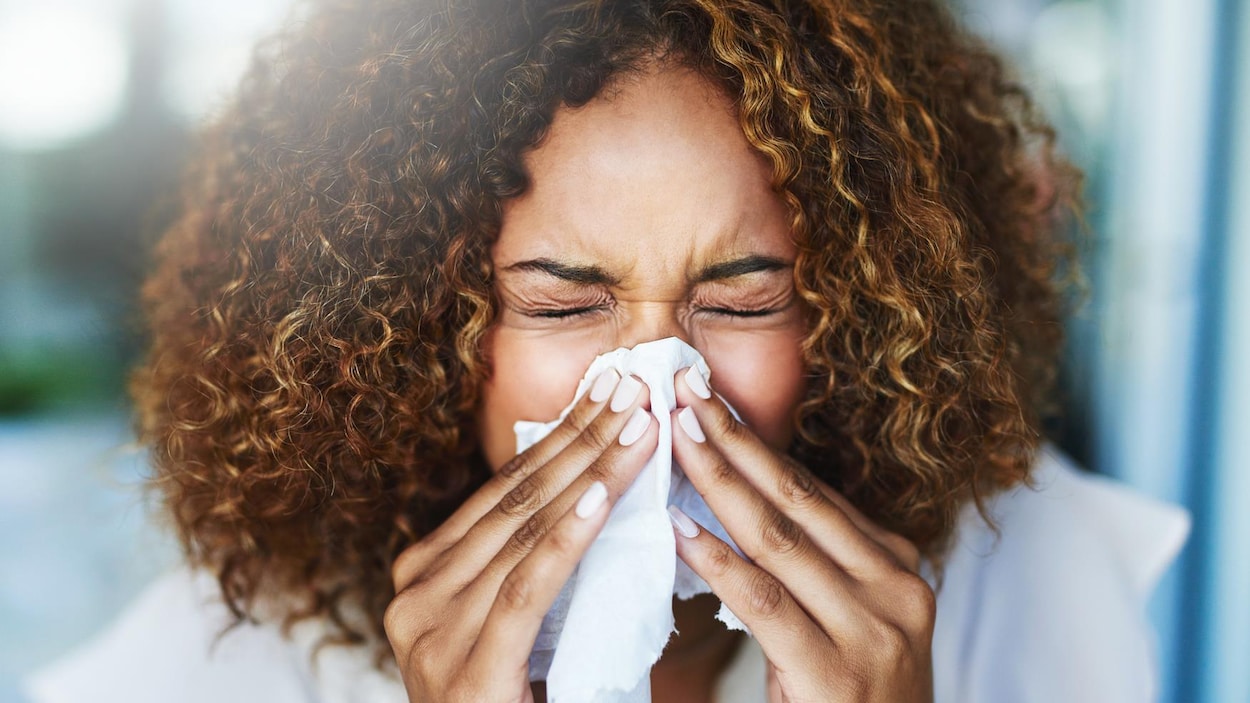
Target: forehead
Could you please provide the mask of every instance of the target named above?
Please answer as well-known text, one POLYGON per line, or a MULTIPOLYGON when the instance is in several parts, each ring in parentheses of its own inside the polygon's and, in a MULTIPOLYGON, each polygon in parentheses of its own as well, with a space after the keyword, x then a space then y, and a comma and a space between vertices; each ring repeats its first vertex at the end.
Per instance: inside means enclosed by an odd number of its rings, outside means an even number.
POLYGON ((504 204, 504 218, 493 256, 498 264, 539 257, 592 261, 627 276, 633 268, 671 275, 721 259, 753 252, 785 257, 792 252, 787 208, 770 186, 771 167, 767 159, 750 145, 740 129, 734 104, 707 80, 689 70, 668 67, 624 77, 603 94, 582 107, 558 109, 545 140, 526 154, 525 163, 531 185, 525 194, 504 204))

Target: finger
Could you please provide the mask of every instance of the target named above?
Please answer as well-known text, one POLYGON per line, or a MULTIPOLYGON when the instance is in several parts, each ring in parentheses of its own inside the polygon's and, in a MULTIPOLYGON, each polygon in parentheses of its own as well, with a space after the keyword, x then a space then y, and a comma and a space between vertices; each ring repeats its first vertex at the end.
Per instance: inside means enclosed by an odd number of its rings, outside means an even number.
POLYGON ((512 533, 498 550, 491 561, 483 570, 479 581, 489 588, 496 588, 517 562, 526 557, 554 523, 567 511, 591 483, 603 482, 613 503, 632 485, 657 446, 659 435, 659 425, 650 414, 638 408, 633 422, 646 422, 645 427, 641 430, 627 428, 622 434, 641 431, 643 435, 629 446, 619 445, 605 452, 555 498, 512 533))
POLYGON ((746 557, 774 575, 803 606, 818 616, 822 625, 832 632, 852 623, 853 612, 848 605, 852 600, 854 583, 842 566, 818 545, 798 522, 782 512, 765 498, 709 443, 695 441, 685 433, 699 431, 690 425, 693 415, 686 409, 674 414, 674 424, 684 428, 674 432, 674 456, 686 475, 746 557))
POLYGON ((495 598, 468 659, 468 666, 482 675, 484 680, 494 680, 502 672, 516 671, 527 672, 529 654, 533 647, 543 619, 576 566, 607 520, 612 502, 606 485, 596 480, 581 494, 575 506, 567 511, 526 557, 518 562, 499 586, 495 598))
POLYGON ((840 510, 847 515, 856 527, 867 535, 882 548, 894 556, 900 564, 914 572, 919 573, 921 553, 914 543, 902 536, 883 527, 865 515, 847 498, 817 476, 809 469, 786 455, 784 458, 794 470, 804 474, 794 479, 800 483, 810 480, 820 492, 840 510))
MULTIPOLYGON (((920 553, 913 543, 900 535, 885 529, 865 515, 845 497, 806 468, 784 455, 779 456, 753 434, 748 427, 738 423, 732 430, 745 429, 746 451, 777 456, 782 463, 781 469, 789 468, 800 473, 796 476, 775 475, 770 479, 766 476, 756 477, 749 469, 743 473, 764 495, 778 505, 786 505, 786 497, 797 496, 801 504, 803 496, 810 495, 812 484, 851 520, 852 524, 876 543, 880 548, 894 557, 897 562, 914 572, 919 571, 920 553)), ((723 398, 713 392, 696 367, 679 370, 675 378, 675 385, 678 408, 697 405, 702 401, 711 401, 713 408, 725 412, 720 421, 727 423, 733 419, 723 398)), ((829 534, 829 540, 824 540, 825 530, 814 530, 813 535, 828 552, 831 543, 840 539, 837 534, 829 534)), ((725 442, 732 444, 733 437, 725 442)))
POLYGON ((599 375, 561 422, 550 433, 503 465, 484 486, 461 507, 449 522, 455 521, 463 525, 462 534, 499 503, 503 496, 574 442, 608 409, 621 380, 620 375, 613 369, 608 369, 599 375))
POLYGON ((647 389, 637 378, 623 378, 606 411, 600 413, 587 428, 545 465, 537 469, 513 488, 454 545, 434 560, 432 567, 456 565, 453 576, 461 585, 473 580, 489 562, 501 562, 493 568, 506 567, 506 572, 533 547, 546 531, 572 504, 586 487, 595 480, 603 481, 614 495, 619 495, 637 475, 655 449, 658 438, 658 424, 644 408, 650 403, 647 389))
POLYGON ((806 661, 817 647, 829 646, 829 638, 795 600, 783 584, 765 570, 741 558, 733 549, 672 506, 669 514, 673 516, 677 554, 691 569, 706 581, 711 589, 748 628, 758 641, 769 661, 806 661))
POLYGON ((415 573, 426 567, 428 563, 458 541, 510 491, 574 442, 608 409, 621 377, 614 369, 607 369, 596 378, 589 390, 581 396, 558 426, 549 434, 507 462, 484 484, 459 506, 453 514, 425 538, 404 550, 396 559, 392 567, 392 575, 397 592, 410 583, 415 573))
MULTIPOLYGON (((696 386, 707 384, 695 372, 678 374, 678 409, 674 414, 674 450, 677 463, 690 475, 689 464, 694 468, 706 467, 705 480, 715 485, 735 477, 745 481, 770 503, 808 532, 821 549, 848 570, 861 571, 897 565, 898 561, 871 533, 881 531, 860 515, 861 521, 857 521, 822 490, 810 470, 769 447, 747 427, 735 419, 724 402, 709 391, 704 399, 696 386), (705 441, 698 442, 691 439, 692 433, 705 441), (686 409, 679 407, 687 401, 686 409)), ((712 500, 694 477, 689 477, 710 505, 712 500)))
MULTIPOLYGON (((850 518, 857 528, 869 536, 880 547, 894 557, 898 564, 915 573, 919 574, 922 555, 915 543, 899 534, 884 528, 866 516, 845 497, 795 461, 793 465, 808 473, 812 480, 823 494, 850 518)), ((827 540, 819 539, 823 547, 827 540)))

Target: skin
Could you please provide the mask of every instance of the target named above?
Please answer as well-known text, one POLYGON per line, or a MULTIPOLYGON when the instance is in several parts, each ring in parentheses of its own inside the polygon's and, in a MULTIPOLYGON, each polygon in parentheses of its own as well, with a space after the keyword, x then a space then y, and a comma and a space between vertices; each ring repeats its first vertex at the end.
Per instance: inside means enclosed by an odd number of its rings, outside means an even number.
MULTIPOLYGON (((582 108, 558 110, 547 138, 526 156, 532 188, 505 206, 503 225, 492 254, 501 311, 484 344, 493 369, 477 417, 484 454, 496 475, 438 529, 400 555, 393 572, 397 594, 385 622, 412 701, 544 701, 543 685, 527 681, 527 659, 543 617, 618 498, 655 450, 658 434, 645 387, 612 376, 603 383, 616 397, 585 395, 556 431, 517 457, 512 426, 518 420, 547 420, 563 410, 590 360, 607 350, 675 335, 701 350, 711 369, 715 393, 691 389, 679 372, 674 457, 751 561, 744 560, 705 530, 690 538, 677 531, 678 554, 754 632, 769 661, 769 701, 932 701, 930 651, 935 605, 933 593, 917 573, 920 559, 913 544, 872 524, 840 496, 784 455, 804 380, 799 344, 806 329, 792 279, 795 252, 784 202, 769 188, 769 165, 748 143, 738 127, 732 103, 702 78, 684 69, 657 64, 641 75, 624 78, 582 108), (604 503, 580 516, 572 508, 595 482, 606 488, 604 503), (621 435, 633 417, 642 434, 626 446, 621 435), (728 414, 726 400, 742 413, 741 425, 728 414)), ((679 636, 652 670, 653 700, 704 701, 741 637, 712 621, 716 600, 674 601, 679 636)))
POLYGON ((533 182, 527 194, 508 202, 493 255, 500 306, 498 318, 484 343, 494 371, 485 389, 478 425, 488 463, 496 468, 515 454, 515 420, 550 420, 568 404, 586 367, 597 355, 615 348, 677 335, 702 352, 722 393, 769 442, 781 448, 791 439, 790 415, 801 394, 803 368, 798 346, 805 330, 791 275, 796 249, 789 236, 789 212, 769 184, 770 170, 763 156, 752 150, 736 123, 732 105, 695 74, 685 71, 668 71, 629 78, 579 110, 558 110, 546 141, 528 154, 526 166, 533 182), (596 284, 567 280, 526 262, 543 260, 596 271, 615 283, 596 284), (701 274, 718 273, 712 268, 753 257, 775 263, 767 269, 698 283, 701 274), (580 316, 558 318, 534 317, 536 313, 597 307, 580 316), (712 311, 721 309, 777 311, 751 318, 712 311))

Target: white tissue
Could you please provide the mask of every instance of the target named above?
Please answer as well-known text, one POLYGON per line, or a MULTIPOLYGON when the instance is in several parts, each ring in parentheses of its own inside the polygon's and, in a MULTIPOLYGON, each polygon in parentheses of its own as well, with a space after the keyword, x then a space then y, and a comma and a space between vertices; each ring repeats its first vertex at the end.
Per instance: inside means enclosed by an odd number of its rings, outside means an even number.
MULTIPOLYGON (((668 338, 602 354, 590 364, 571 402, 556 420, 545 423, 521 421, 514 424, 519 454, 552 431, 603 370, 614 369, 623 376, 633 374, 649 387, 652 412, 659 424, 659 446, 633 483, 615 504, 605 526, 584 557, 545 618, 530 659, 530 680, 546 680, 547 697, 553 703, 650 703, 650 671, 674 631, 672 596, 684 599, 711 591, 706 583, 677 558, 667 506, 673 504, 730 545, 738 549, 696 490, 672 461, 672 431, 669 413, 675 408, 674 376, 679 369, 694 365, 707 380, 711 373, 699 352, 678 338, 668 338)), ((748 630, 722 603, 716 618, 732 629, 748 630)))

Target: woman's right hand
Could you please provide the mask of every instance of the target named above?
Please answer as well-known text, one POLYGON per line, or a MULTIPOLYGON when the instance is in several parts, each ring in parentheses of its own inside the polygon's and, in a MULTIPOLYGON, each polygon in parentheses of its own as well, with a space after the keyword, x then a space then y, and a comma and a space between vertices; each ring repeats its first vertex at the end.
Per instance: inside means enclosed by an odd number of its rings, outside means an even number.
POLYGON ((582 556, 605 523, 612 504, 632 482, 656 448, 658 429, 649 412, 648 390, 639 380, 607 370, 549 435, 507 463, 438 528, 397 556, 392 572, 397 595, 387 609, 384 621, 410 700, 426 703, 469 702, 505 703, 534 701, 528 678, 528 660, 544 617, 582 556))

